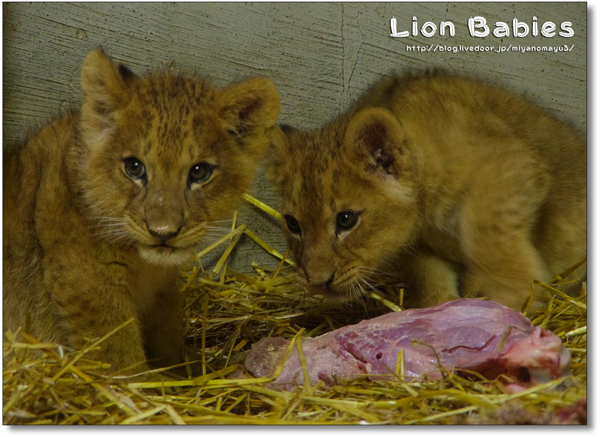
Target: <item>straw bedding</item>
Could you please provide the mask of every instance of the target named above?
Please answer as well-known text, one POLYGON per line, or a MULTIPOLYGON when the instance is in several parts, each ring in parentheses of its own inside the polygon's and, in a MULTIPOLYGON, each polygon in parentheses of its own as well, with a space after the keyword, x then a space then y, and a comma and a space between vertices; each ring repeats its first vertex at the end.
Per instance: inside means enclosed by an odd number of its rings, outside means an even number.
MULTIPOLYGON (((124 378, 102 376, 97 372, 107 365, 86 359, 86 351, 101 346, 102 338, 79 351, 68 350, 60 345, 42 344, 27 335, 18 343, 11 332, 6 333, 3 346, 3 424, 308 424, 324 425, 357 424, 587 424, 587 308, 585 282, 578 297, 572 298, 559 293, 542 313, 530 315, 534 323, 552 331, 562 339, 572 355, 571 371, 573 375, 514 394, 506 394, 502 389, 506 379, 487 381, 477 377, 451 374, 440 380, 404 381, 400 375, 394 380, 369 380, 365 377, 346 381, 327 389, 320 385, 299 387, 295 392, 274 391, 263 387, 267 379, 228 380, 226 376, 239 367, 252 343, 265 336, 279 336, 298 339, 315 336, 364 319, 402 308, 403 290, 394 284, 379 283, 378 292, 340 308, 308 294, 297 286, 291 260, 275 251, 243 224, 238 226, 234 217, 232 232, 200 252, 183 273, 183 291, 186 295, 185 328, 187 364, 178 369, 191 377, 180 376, 171 369, 164 372, 171 378, 161 377, 157 374, 146 375, 143 382, 130 382, 124 378), (245 275, 230 269, 226 263, 229 255, 241 238, 250 238, 281 261, 274 271, 254 266, 255 275, 245 275), (202 258, 215 250, 222 254, 213 270, 203 270, 202 258)), ((247 195, 247 200, 277 217, 277 213, 247 195)), ((555 287, 536 282, 535 287, 555 287)))

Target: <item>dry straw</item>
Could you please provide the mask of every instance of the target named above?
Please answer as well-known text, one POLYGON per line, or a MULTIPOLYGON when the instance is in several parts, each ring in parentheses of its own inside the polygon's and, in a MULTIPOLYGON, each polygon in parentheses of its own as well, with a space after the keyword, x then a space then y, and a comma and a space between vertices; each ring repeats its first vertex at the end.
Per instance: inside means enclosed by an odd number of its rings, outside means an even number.
MULTIPOLYGON (((280 336, 292 339, 301 349, 302 338, 316 336, 337 328, 391 311, 401 310, 404 291, 393 284, 379 283, 362 301, 346 304, 343 311, 318 297, 309 295, 296 285, 295 274, 288 268, 294 264, 242 224, 237 226, 235 215, 232 231, 214 244, 201 251, 185 270, 183 291, 186 295, 185 330, 188 379, 171 373, 172 381, 132 382, 124 378, 101 376, 107 365, 86 359, 86 352, 103 344, 101 338, 80 351, 67 350, 60 345, 40 343, 26 334, 17 342, 13 333, 6 333, 3 356, 3 424, 312 424, 323 425, 356 424, 421 424, 586 423, 587 347, 586 331, 587 321, 585 283, 579 297, 570 297, 556 289, 556 284, 534 283, 534 287, 550 288, 555 295, 545 312, 532 316, 533 323, 556 332, 572 354, 571 376, 536 386, 516 394, 506 394, 502 389, 509 381, 504 377, 490 382, 470 374, 451 374, 440 380, 405 381, 403 377, 403 355, 399 354, 395 380, 372 380, 362 377, 326 389, 321 384, 301 386, 294 392, 275 391, 264 386, 269 378, 229 379, 228 375, 239 367, 252 343, 265 336, 280 336), (231 270, 227 263, 229 255, 244 234, 279 260, 278 267, 272 271, 253 265, 255 274, 250 276, 231 270), (201 258, 222 249, 222 254, 212 271, 204 271, 201 258)), ((278 213, 250 196, 244 196, 248 201, 276 217, 278 213)), ((568 282, 567 272, 557 277, 555 282, 568 282)), ((305 360, 301 353, 302 371, 307 372, 305 360)))

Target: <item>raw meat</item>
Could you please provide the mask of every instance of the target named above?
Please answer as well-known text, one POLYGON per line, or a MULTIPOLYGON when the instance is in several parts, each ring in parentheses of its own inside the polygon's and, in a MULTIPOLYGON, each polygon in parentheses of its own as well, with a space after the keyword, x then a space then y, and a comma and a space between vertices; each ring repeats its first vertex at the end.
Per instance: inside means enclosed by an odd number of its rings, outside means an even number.
MULTIPOLYGON (((514 391, 569 374, 570 354, 555 334, 539 327, 533 327, 530 321, 518 312, 495 302, 473 299, 460 299, 429 308, 414 309, 391 313, 333 331, 316 338, 303 338, 302 346, 312 386, 320 380, 332 386, 338 378, 352 378, 363 374, 380 375, 395 373, 399 352, 404 349, 404 374, 408 377, 428 376, 437 378, 456 369, 472 370, 491 380, 502 374, 513 379, 510 390, 514 391)), ((246 371, 254 377, 271 377, 281 362, 290 341, 282 338, 264 338, 253 345, 244 365, 246 371)), ((278 378, 269 386, 289 389, 304 382, 300 359, 295 345, 278 378)))

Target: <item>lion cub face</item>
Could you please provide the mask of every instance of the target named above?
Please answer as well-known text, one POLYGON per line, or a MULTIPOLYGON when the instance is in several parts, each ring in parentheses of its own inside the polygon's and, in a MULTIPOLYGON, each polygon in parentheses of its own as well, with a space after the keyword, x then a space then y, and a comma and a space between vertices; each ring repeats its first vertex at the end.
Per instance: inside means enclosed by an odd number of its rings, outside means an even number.
POLYGON ((251 79, 218 91, 202 80, 165 73, 139 77, 123 67, 113 64, 99 49, 87 57, 82 70, 82 87, 84 95, 80 136, 85 149, 78 158, 82 191, 93 217, 101 227, 100 235, 118 242, 135 246, 143 258, 152 263, 163 265, 178 265, 188 260, 195 253, 195 248, 210 232, 212 224, 231 211, 253 177, 256 166, 268 143, 266 132, 275 122, 279 111, 279 98, 272 83, 265 79, 251 79))
POLYGON ((284 127, 272 135, 273 149, 267 164, 267 174, 274 185, 278 187, 283 197, 284 230, 301 279, 310 286, 313 292, 345 300, 358 296, 368 286, 367 279, 386 265, 410 239, 417 222, 417 206, 409 154, 399 124, 389 112, 379 109, 371 109, 336 121, 320 130, 302 131, 284 127))

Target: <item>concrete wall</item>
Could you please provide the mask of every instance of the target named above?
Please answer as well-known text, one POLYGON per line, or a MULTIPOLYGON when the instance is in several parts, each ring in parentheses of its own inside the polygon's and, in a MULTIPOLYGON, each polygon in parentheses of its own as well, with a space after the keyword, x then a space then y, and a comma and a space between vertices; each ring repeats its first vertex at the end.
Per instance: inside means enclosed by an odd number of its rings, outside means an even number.
MULTIPOLYGON (((250 76, 268 76, 273 80, 282 98, 281 122, 304 128, 317 127, 343 110, 370 84, 394 71, 440 68, 493 81, 528 96, 561 118, 574 124, 584 134, 586 130, 586 3, 129 3, 3 3, 3 140, 5 145, 21 140, 27 131, 44 123, 53 115, 81 101, 79 80, 80 66, 87 52, 100 45, 116 60, 125 64, 138 73, 167 66, 201 74, 221 85, 250 76), (401 38, 390 38, 390 20, 396 18, 398 32, 412 29, 413 17, 417 17, 418 29, 428 20, 440 28, 440 21, 454 22, 456 35, 412 36, 401 38), (477 38, 469 35, 468 19, 477 16, 484 17, 492 32, 496 22, 506 22, 510 28, 510 36, 477 38), (513 36, 513 18, 528 25, 530 35, 522 38, 513 36), (569 51, 512 51, 515 46, 565 48, 569 51), (539 33, 544 22, 553 22, 557 28, 555 37, 544 37, 539 33), (558 36, 562 22, 572 22, 573 37, 558 36), (492 52, 467 51, 482 46, 495 47, 492 52), (533 16, 538 22, 538 36, 532 36, 533 16), (511 50, 497 54, 499 47, 511 50)), ((275 222, 251 207, 243 207, 239 219, 282 253, 287 245, 275 222)), ((277 261, 247 239, 236 253, 234 267, 246 272, 252 260, 273 267, 277 261)), ((277 208, 280 203, 261 174, 258 174, 251 193, 277 208)))

